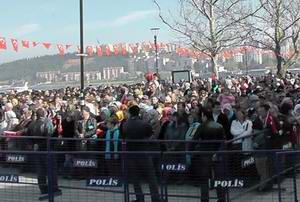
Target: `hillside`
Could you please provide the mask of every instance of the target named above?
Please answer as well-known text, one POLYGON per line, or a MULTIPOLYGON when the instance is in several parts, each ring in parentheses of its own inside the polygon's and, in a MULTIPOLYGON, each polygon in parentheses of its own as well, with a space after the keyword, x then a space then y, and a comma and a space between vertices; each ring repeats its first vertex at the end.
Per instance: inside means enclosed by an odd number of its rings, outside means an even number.
MULTIPOLYGON (((73 54, 67 54, 63 57, 58 55, 45 56, 37 57, 29 59, 24 59, 2 64, 0 66, 0 81, 9 80, 17 80, 21 79, 26 80, 34 80, 35 78, 36 72, 54 71, 71 72, 75 72, 80 70, 80 61, 78 57, 73 54)), ((118 56, 104 57, 100 57, 94 56, 96 57, 90 57, 86 58, 85 63, 85 71, 99 70, 104 67, 113 66, 122 66, 126 69, 128 65, 128 57, 118 56)))

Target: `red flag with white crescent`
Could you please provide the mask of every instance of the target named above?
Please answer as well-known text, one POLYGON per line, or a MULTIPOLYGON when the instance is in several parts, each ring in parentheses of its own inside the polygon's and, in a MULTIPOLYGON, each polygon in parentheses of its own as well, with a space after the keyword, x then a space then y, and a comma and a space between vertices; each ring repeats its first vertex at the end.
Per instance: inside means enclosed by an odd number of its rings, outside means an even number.
POLYGON ((155 44, 154 43, 150 43, 152 51, 153 50, 155 50, 155 44))
POLYGON ((37 47, 35 46, 39 45, 39 42, 32 42, 33 47, 37 47))
POLYGON ((131 44, 130 47, 131 49, 133 54, 137 54, 138 52, 138 47, 136 47, 136 46, 131 44))
POLYGON ((126 56, 127 53, 126 46, 122 46, 122 55, 125 56, 126 56))
POLYGON ((110 56, 110 47, 108 46, 106 46, 106 56, 110 56))
POLYGON ((0 49, 7 49, 6 41, 4 37, 0 37, 0 49))
POLYGON ((17 39, 11 39, 11 41, 13 48, 14 51, 18 52, 18 43, 17 39))
POLYGON ((69 44, 66 45, 66 50, 67 50, 71 47, 73 46, 69 44))
POLYGON ((45 42, 44 41, 43 46, 47 49, 49 49, 51 47, 51 43, 45 42))
POLYGON ((59 55, 63 56, 65 54, 65 50, 63 45, 61 44, 57 44, 58 52, 59 50, 59 55))
POLYGON ((119 53, 119 49, 118 45, 114 45, 113 47, 114 49, 114 53, 116 57, 119 53))
POLYGON ((274 135, 277 134, 278 130, 278 126, 276 121, 274 119, 270 112, 271 111, 268 111, 265 121, 264 125, 269 127, 274 135))
POLYGON ((22 40, 22 44, 23 48, 29 48, 30 44, 29 46, 30 42, 26 40, 22 40))
POLYGON ((104 56, 103 55, 102 47, 100 46, 98 46, 97 49, 97 55, 100 57, 104 56))

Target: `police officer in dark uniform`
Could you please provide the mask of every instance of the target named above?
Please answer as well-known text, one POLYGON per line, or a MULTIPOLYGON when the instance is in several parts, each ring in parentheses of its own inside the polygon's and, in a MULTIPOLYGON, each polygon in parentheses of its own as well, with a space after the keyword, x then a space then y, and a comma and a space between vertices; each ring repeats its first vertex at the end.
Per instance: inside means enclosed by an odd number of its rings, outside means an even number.
MULTIPOLYGON (((161 202, 159 195, 157 178, 156 178, 154 166, 150 155, 138 153, 140 154, 127 155, 126 159, 128 164, 125 166, 128 172, 128 176, 132 181, 134 188, 136 196, 136 202, 144 202, 144 197, 142 189, 140 183, 139 179, 145 179, 149 185, 151 197, 152 202, 161 202)), ((129 118, 123 127, 123 134, 125 135, 125 139, 128 140, 127 147, 127 151, 131 151, 136 152, 143 151, 147 150, 148 145, 146 143, 136 142, 130 142, 130 140, 145 140, 149 139, 153 135, 153 131, 150 125, 139 118, 140 107, 136 106, 129 107, 129 118)))
MULTIPOLYGON (((41 194, 46 196, 41 196, 47 198, 48 196, 48 189, 47 176, 48 174, 47 172, 50 168, 52 172, 52 191, 54 195, 61 195, 61 191, 58 187, 57 177, 56 170, 55 161, 53 158, 49 159, 44 156, 46 155, 41 154, 37 154, 36 164, 38 183, 41 194), (49 162, 51 162, 52 166, 48 165, 49 162)), ((28 129, 29 130, 29 134, 33 134, 35 136, 43 137, 47 138, 51 137, 54 131, 54 128, 51 120, 47 118, 46 117, 46 112, 43 108, 39 108, 36 112, 37 120, 31 123, 28 129)), ((47 140, 45 139, 39 139, 34 141, 34 150, 39 152, 40 151, 47 151, 47 147, 51 145, 47 145, 47 140)))

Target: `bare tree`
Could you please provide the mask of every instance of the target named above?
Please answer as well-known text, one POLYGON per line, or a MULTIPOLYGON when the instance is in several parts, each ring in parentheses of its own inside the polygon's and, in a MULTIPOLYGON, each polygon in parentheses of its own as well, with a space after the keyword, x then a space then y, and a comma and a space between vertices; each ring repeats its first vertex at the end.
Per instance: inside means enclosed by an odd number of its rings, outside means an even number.
POLYGON ((209 57, 211 61, 213 71, 218 75, 217 64, 217 56, 222 50, 231 47, 236 46, 241 44, 246 34, 243 30, 244 21, 257 12, 261 8, 257 8, 253 11, 249 5, 249 1, 243 0, 179 0, 180 5, 178 13, 170 11, 166 15, 162 10, 158 0, 153 0, 160 12, 159 15, 162 21, 171 29, 184 36, 188 44, 197 50, 201 51, 209 57))
POLYGON ((300 25, 300 0, 259 0, 259 5, 262 9, 255 13, 251 19, 246 23, 246 28, 250 33, 249 38, 249 42, 254 46, 264 49, 273 51, 277 62, 277 75, 280 77, 285 77, 287 69, 296 62, 299 56, 299 49, 298 45, 299 41, 300 25))

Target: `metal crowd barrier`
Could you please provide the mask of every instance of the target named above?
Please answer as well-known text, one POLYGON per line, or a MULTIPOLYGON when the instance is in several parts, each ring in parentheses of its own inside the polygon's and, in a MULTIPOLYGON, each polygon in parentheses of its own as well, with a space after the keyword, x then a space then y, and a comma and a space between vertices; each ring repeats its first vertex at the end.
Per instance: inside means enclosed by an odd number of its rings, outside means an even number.
POLYGON ((118 151, 113 151, 115 141, 110 141, 110 152, 106 151, 105 139, 52 138, 38 137, 9 137, 0 136, 1 145, 0 156, 0 201, 60 201, 85 202, 102 201, 123 201, 128 202, 136 198, 147 201, 161 201, 166 202, 189 201, 247 201, 298 201, 298 191, 297 186, 299 179, 298 174, 300 163, 300 151, 294 150, 268 150, 238 151, 231 150, 227 143, 223 141, 181 141, 133 140, 129 141, 121 140, 117 141, 118 151), (207 151, 189 151, 190 146, 194 144, 202 145, 207 151), (39 188, 43 189, 49 195, 41 195, 39 188), (42 144, 43 148, 36 148, 35 143, 42 144), (216 151, 216 145, 220 145, 221 149, 216 151), (61 195, 56 193, 58 189, 62 191, 61 195), (81 147, 83 143, 87 144, 86 148, 81 147), (174 150, 170 149, 173 143, 175 145, 174 150), (135 146, 140 151, 133 151, 135 146))

